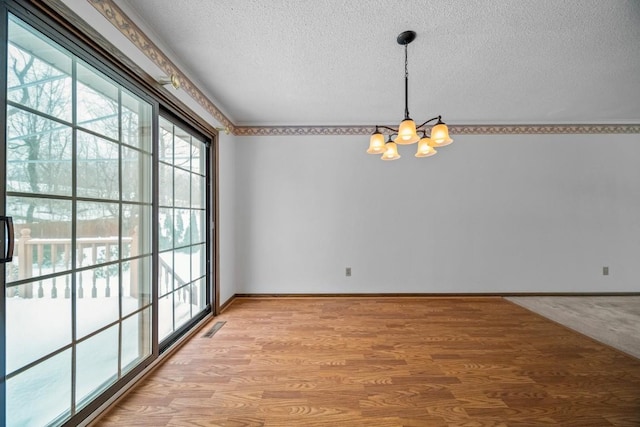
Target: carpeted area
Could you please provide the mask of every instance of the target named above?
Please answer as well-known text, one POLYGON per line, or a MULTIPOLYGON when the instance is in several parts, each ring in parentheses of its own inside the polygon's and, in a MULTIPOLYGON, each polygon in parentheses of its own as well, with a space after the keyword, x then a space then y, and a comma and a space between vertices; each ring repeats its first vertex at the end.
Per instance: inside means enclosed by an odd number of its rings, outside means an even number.
POLYGON ((510 297, 506 299, 574 330, 640 359, 640 296, 579 296, 561 297, 549 296, 541 297, 528 296, 524 297, 510 297))

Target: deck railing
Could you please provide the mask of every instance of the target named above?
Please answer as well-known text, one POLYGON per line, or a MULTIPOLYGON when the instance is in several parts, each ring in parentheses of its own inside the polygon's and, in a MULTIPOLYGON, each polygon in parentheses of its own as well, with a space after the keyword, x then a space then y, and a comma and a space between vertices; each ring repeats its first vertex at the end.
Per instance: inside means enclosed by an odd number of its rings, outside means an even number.
MULTIPOLYGON (((68 238, 31 238, 31 228, 22 228, 19 232, 21 236, 15 239, 13 260, 7 267, 8 296, 24 298, 71 298, 71 274, 55 274, 71 271, 71 251, 72 241, 68 238), (11 282, 22 281, 23 285, 11 286, 11 282), (24 283, 24 279, 34 278, 32 282, 24 283)), ((76 239, 77 268, 88 267, 98 264, 95 268, 78 273, 76 285, 76 298, 85 298, 85 288, 89 280, 90 291, 88 296, 92 298, 110 297, 112 293, 112 281, 118 282, 118 272, 111 271, 115 264, 107 264, 118 259, 111 249, 123 250, 128 247, 127 258, 138 255, 138 237, 135 230, 131 236, 122 238, 121 243, 118 236, 102 237, 80 237, 76 239), (99 265, 105 265, 101 270, 99 265)), ((188 284, 174 269, 171 263, 166 262, 160 255, 158 270, 159 294, 164 295, 180 288, 174 292, 174 303, 198 304, 198 296, 188 284)), ((140 290, 141 274, 141 260, 132 258, 127 265, 127 271, 122 271, 122 281, 121 288, 124 296, 139 298, 141 293, 149 294, 148 286, 142 286, 145 290, 140 290)))
MULTIPOLYGON (((10 287, 7 295, 25 298, 59 298, 61 292, 63 298, 71 298, 71 275, 55 275, 67 271, 71 271, 72 243, 70 238, 32 238, 30 228, 23 228, 19 231, 20 235, 15 241, 13 262, 8 265, 7 281, 10 287), (10 282, 33 278, 32 282, 11 287, 10 282)), ((111 297, 113 275, 109 273, 109 265, 105 266, 108 272, 99 278, 99 266, 119 258, 112 255, 112 248, 130 247, 128 257, 135 257, 138 253, 138 237, 135 229, 132 235, 121 239, 122 247, 118 236, 102 237, 81 237, 76 239, 77 268, 96 265, 97 269, 90 269, 90 273, 82 272, 78 275, 76 286, 76 298, 85 298, 86 279, 90 281, 90 298, 111 297)), ((176 273, 172 265, 159 256, 160 295, 169 293, 174 289, 182 288, 174 293, 175 303, 188 303, 197 304, 199 295, 189 286, 184 286, 187 282, 176 273)), ((128 271, 121 274, 128 274, 128 278, 123 277, 122 295, 138 298, 140 293, 139 284, 141 280, 140 261, 133 258, 128 265, 128 271)))
MULTIPOLYGON (((25 279, 34 278, 33 282, 14 287, 14 293, 23 298, 34 298, 34 285, 38 285, 35 296, 42 299, 45 295, 44 281, 40 277, 71 270, 71 251, 72 243, 70 238, 32 238, 30 228, 22 228, 19 236, 15 241, 15 247, 13 267, 9 266, 7 276, 7 283, 25 279)), ((120 248, 120 239, 117 235, 109 237, 81 237, 76 239, 77 267, 108 263, 112 260, 112 248, 120 248)), ((55 276, 50 279, 49 298, 59 298, 59 280, 64 280, 63 294, 65 298, 71 298, 70 277, 66 276, 55 276)), ((137 251, 137 237, 135 233, 129 237, 122 237, 122 246, 129 244, 131 248, 131 256, 135 256, 137 251)), ((93 299, 98 297, 98 270, 93 270, 90 288, 90 295, 93 299)), ((103 296, 107 297, 111 296, 111 274, 104 274, 103 296)), ((77 298, 84 298, 85 275, 81 273, 78 277, 77 290, 77 298)), ((138 268, 129 268, 129 284, 135 284, 138 280, 138 268)), ((130 291, 133 297, 136 292, 135 286, 130 286, 130 291)))

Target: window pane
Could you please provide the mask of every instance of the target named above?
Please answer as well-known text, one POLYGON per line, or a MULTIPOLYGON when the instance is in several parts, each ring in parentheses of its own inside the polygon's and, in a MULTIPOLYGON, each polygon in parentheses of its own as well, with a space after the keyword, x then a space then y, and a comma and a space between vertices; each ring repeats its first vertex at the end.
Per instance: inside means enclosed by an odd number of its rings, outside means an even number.
POLYGON ((174 140, 174 165, 188 171, 190 170, 191 144, 191 137, 189 133, 175 126, 174 127, 175 131, 174 140))
POLYGON ((77 74, 78 78, 77 87, 77 124, 85 128, 93 131, 101 135, 117 140, 119 136, 118 127, 118 88, 108 80, 102 77, 95 71, 86 66, 77 63, 77 74))
POLYGON ((151 354, 151 309, 149 308, 123 321, 122 326, 122 374, 124 374, 132 368, 140 361, 151 354))
POLYGON ((151 206, 122 204, 123 214, 123 257, 126 258, 151 253, 151 231, 148 225, 151 221, 151 206))
POLYGON ((123 147, 122 154, 122 196, 123 200, 143 202, 151 203, 151 156, 135 150, 123 147))
POLYGON ((125 316, 151 303, 151 257, 146 257, 129 261, 123 263, 122 282, 123 280, 122 291, 122 315, 125 316))
POLYGON ((173 198, 173 167, 169 165, 163 163, 159 163, 159 206, 173 206, 174 203, 173 198))
POLYGON ((8 64, 7 99, 57 118, 71 122, 72 103, 71 76, 71 57, 57 46, 34 32, 27 26, 12 16, 9 22, 8 64))
POLYGON ((174 256, 174 251, 170 251, 159 254, 159 295, 163 296, 173 291, 174 287, 174 262, 173 258, 174 256))
POLYGON ((119 303, 118 299, 119 291, 119 264, 113 264, 108 266, 83 271, 76 274, 76 328, 78 337, 83 337, 119 319, 119 303))
POLYGON ((204 157, 205 149, 205 145, 200 141, 192 137, 191 158, 191 171, 200 175, 204 175, 205 171, 205 155, 204 157))
POLYGON ((174 206, 179 207, 190 207, 190 189, 191 175, 190 173, 177 168, 174 168, 174 206))
POLYGON ((119 206, 115 203, 83 202, 77 201, 77 267, 95 265, 119 259, 119 206))
POLYGON ((42 193, 62 195, 71 195, 71 173, 72 133, 70 127, 18 109, 9 107, 7 114, 7 190, 31 193, 42 193))
POLYGON ((206 234, 205 211, 203 210, 197 210, 193 209, 195 210, 191 210, 191 217, 190 221, 191 233, 191 244, 204 243, 206 234))
POLYGON ((206 183, 205 178, 201 176, 196 174, 191 174, 191 208, 199 208, 204 209, 206 205, 206 197, 205 193, 206 183))
POLYGON ((173 164, 173 124, 160 116, 159 123, 160 123, 159 136, 160 140, 159 147, 159 157, 160 161, 165 162, 169 164, 173 164))
POLYGON ((151 117, 152 109, 151 105, 140 99, 136 96, 122 90, 122 142, 129 145, 139 148, 147 152, 151 152, 151 142, 152 138, 151 127, 151 117))
POLYGON ((190 281, 190 270, 191 266, 190 259, 190 247, 186 247, 174 251, 174 267, 173 271, 174 283, 174 289, 181 287, 186 284, 190 281))
POLYGON ((118 356, 119 348, 118 335, 119 325, 116 325, 87 340, 82 342, 77 346, 76 365, 76 405, 83 406, 93 397, 112 383, 116 381, 118 373, 118 356))
MULTIPOLYGON (((35 287, 43 289, 43 296, 36 298, 25 298, 18 296, 10 297, 14 288, 8 289, 6 301, 7 330, 6 334, 7 346, 6 365, 8 374, 70 343, 71 339, 71 298, 65 297, 62 293, 55 298, 50 297, 54 280, 59 284, 69 283, 70 279, 69 274, 53 279, 43 280, 36 283, 35 287)), ((34 286, 33 284, 20 286, 34 286)))
POLYGON ((191 244, 190 227, 191 220, 190 209, 175 209, 174 212, 175 217, 174 220, 174 247, 178 248, 186 246, 191 244))
POLYGON ((205 262, 206 254, 205 245, 195 245, 191 247, 191 280, 197 279, 205 275, 205 270, 206 266, 205 262))
POLYGON ((7 197, 7 211, 12 213, 14 220, 15 238, 16 238, 13 261, 6 267, 6 279, 7 283, 51 273, 65 271, 70 268, 71 252, 71 202, 58 200, 24 197, 7 197))
POLYGON ((54 420, 62 416, 68 416, 70 412, 71 396, 71 350, 67 350, 6 381, 7 393, 6 413, 8 426, 43 426, 48 425, 54 420))
POLYGON ((168 336, 174 330, 173 325, 173 295, 175 294, 171 293, 159 299, 158 327, 159 331, 159 339, 162 340, 168 336))
POLYGON ((195 209, 191 209, 189 216, 189 243, 193 245, 203 242, 201 235, 202 235, 202 228, 204 227, 204 223, 202 221, 202 213, 205 211, 200 211, 195 209))
POLYGON ((189 284, 188 284, 174 291, 174 328, 177 329, 191 319, 191 297, 190 292, 191 288, 189 284))
POLYGON ((206 296, 206 283, 204 278, 192 282, 191 286, 192 288, 192 303, 193 307, 192 311, 192 315, 195 315, 206 307, 207 303, 206 296))
POLYGON ((159 248, 161 251, 173 248, 173 236, 174 232, 173 217, 173 209, 169 208, 159 208, 159 248))
POLYGON ((109 141, 83 132, 78 132, 77 155, 77 178, 78 182, 77 191, 77 196, 84 197, 118 200, 119 196, 119 171, 118 161, 119 153, 118 144, 109 141))

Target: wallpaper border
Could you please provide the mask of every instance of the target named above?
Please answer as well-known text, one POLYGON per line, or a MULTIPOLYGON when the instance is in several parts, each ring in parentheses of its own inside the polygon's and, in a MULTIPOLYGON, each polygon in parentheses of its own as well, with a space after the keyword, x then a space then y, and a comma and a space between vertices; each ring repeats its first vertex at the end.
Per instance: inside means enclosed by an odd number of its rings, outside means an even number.
MULTIPOLYGON (((640 134, 640 125, 596 124, 575 124, 573 125, 448 125, 450 135, 507 135, 530 134, 640 134)), ((367 135, 374 132, 375 126, 261 126, 235 127, 235 134, 241 136, 295 136, 318 135, 367 135)))

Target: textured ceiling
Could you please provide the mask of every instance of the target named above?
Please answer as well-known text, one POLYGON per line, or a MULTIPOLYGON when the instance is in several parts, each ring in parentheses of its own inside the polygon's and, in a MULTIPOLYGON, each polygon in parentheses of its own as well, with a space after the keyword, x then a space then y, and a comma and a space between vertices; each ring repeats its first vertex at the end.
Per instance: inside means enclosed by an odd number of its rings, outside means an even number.
POLYGON ((404 109, 404 51, 395 39, 404 29, 417 31, 417 38, 409 47, 409 109, 416 122, 441 114, 449 124, 511 124, 640 123, 640 0, 480 0, 430 1, 384 0, 367 1, 299 0, 242 1, 232 0, 118 0, 118 4, 162 46, 186 75, 201 84, 201 89, 238 125, 365 125, 400 122, 404 109))

